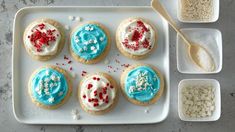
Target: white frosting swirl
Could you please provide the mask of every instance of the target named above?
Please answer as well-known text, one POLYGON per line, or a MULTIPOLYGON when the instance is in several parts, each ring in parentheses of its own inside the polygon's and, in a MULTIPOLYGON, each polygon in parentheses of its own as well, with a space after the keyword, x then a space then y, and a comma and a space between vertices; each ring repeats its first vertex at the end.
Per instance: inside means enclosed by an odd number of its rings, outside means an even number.
POLYGON ((154 47, 155 41, 155 32, 153 28, 147 23, 143 21, 140 19, 129 19, 129 20, 122 23, 119 30, 119 40, 123 49, 127 52, 128 52, 134 55, 142 55, 147 53, 154 47))
POLYGON ((80 87, 80 98, 82 103, 86 108, 86 109, 94 111, 98 111, 107 109, 112 104, 114 99, 115 99, 116 93, 115 89, 111 83, 103 76, 96 74, 88 77, 84 80, 80 87), (104 90, 105 89, 107 90, 104 90))
POLYGON ((58 29, 52 25, 48 23, 40 22, 35 22, 31 24, 27 28, 26 32, 24 36, 24 41, 26 48, 29 48, 31 52, 35 55, 45 56, 48 55, 53 55, 57 53, 58 47, 61 37, 61 35, 58 29), (41 37, 40 37, 34 41, 32 41, 32 37, 33 35, 35 39, 36 32, 45 33, 48 38, 50 38, 47 45, 44 40, 40 41, 40 38, 44 39, 41 37), (48 30, 54 31, 51 33, 53 34, 48 34, 48 30), (36 47, 35 44, 36 43, 37 45, 41 45, 40 48, 36 47), (38 25, 42 24, 44 25, 43 28, 38 25), (54 37, 55 39, 53 40, 52 41, 50 37, 54 37))

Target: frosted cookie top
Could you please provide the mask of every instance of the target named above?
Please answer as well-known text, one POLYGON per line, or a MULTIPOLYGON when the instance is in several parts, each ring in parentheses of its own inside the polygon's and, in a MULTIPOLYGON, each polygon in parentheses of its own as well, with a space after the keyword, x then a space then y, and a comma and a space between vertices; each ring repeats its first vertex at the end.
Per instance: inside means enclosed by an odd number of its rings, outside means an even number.
POLYGON ((98 74, 94 74, 87 77, 83 80, 81 85, 80 86, 80 95, 81 102, 86 108, 87 109, 93 111, 97 111, 104 110, 110 107, 114 102, 114 100, 116 96, 116 92, 115 88, 106 77, 103 76, 98 74))
POLYGON ((51 106, 59 104, 65 97, 68 91, 68 85, 64 75, 56 70, 55 70, 51 68, 42 68, 32 77, 30 89, 32 95, 31 96, 38 102, 44 105, 48 105, 51 106))
POLYGON ((59 43, 61 39, 61 35, 58 29, 54 26, 48 23, 42 22, 34 22, 28 26, 25 32, 24 39, 25 47, 29 49, 34 55, 46 56, 47 55, 55 55, 57 52, 59 43))
POLYGON ((147 66, 138 66, 127 73, 127 75, 125 79, 125 92, 128 97, 139 101, 142 102, 147 102, 154 98, 155 96, 158 92, 160 88, 160 79, 158 75, 156 73, 151 67, 147 66))
POLYGON ((108 43, 108 39, 106 33, 105 35, 105 31, 98 25, 96 24, 86 24, 81 26, 76 29, 75 30, 71 36, 71 48, 74 53, 80 57, 86 60, 90 60, 94 59, 102 54, 106 47, 108 43))
POLYGON ((118 32, 119 40, 123 49, 127 52, 134 55, 143 55, 147 53, 154 47, 155 41, 155 32, 151 25, 140 19, 132 18, 134 19, 129 19, 121 24, 118 30, 118 32))

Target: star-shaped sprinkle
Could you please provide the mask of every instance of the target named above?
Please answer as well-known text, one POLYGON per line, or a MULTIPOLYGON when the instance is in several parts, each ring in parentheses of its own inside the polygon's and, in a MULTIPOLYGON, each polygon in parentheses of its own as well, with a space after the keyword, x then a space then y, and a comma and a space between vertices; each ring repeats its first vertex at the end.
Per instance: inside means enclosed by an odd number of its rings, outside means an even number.
POLYGON ((94 42, 92 43, 95 43, 96 45, 97 41, 96 39, 92 41, 94 42))
POLYGON ((90 29, 89 25, 88 27, 87 25, 85 28, 86 31, 89 31, 90 29))
POLYGON ((95 46, 91 46, 90 48, 93 52, 96 48, 95 46))
POLYGON ((54 97, 50 97, 48 100, 49 103, 53 103, 54 101, 54 97))
POLYGON ((78 109, 74 109, 71 111, 72 117, 75 121, 76 120, 80 119, 79 109, 78 111, 78 109))

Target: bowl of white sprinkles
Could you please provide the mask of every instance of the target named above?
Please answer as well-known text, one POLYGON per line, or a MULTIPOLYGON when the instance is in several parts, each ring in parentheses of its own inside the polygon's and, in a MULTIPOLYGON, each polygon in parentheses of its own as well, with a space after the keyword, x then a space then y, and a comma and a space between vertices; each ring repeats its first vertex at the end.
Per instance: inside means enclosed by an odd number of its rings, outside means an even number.
POLYGON ((219 119, 221 114, 221 102, 220 85, 218 81, 214 79, 185 79, 181 81, 180 82, 178 86, 178 113, 181 120, 186 121, 215 121, 219 119))

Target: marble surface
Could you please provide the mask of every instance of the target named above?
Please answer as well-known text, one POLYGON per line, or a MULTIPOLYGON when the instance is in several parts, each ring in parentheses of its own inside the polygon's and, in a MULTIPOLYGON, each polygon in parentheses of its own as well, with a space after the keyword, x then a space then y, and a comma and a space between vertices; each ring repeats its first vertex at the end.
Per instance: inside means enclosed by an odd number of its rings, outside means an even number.
MULTIPOLYGON (((132 6, 146 6, 150 4, 150 0, 65 0, 0 0, 0 30, 1 28, 0 37, 0 131, 6 132, 9 131, 23 131, 27 132, 31 131, 40 132, 58 132, 67 131, 84 132, 95 131, 99 132, 108 131, 125 131, 129 132, 140 131, 146 131, 153 132, 151 131, 172 132, 184 132, 189 131, 193 132, 206 130, 208 132, 219 132, 223 131, 230 132, 234 131, 235 127, 235 75, 234 71, 235 63, 234 54, 235 48, 234 44, 235 40, 234 34, 235 28, 235 0, 220 0, 220 17, 217 22, 210 24, 191 24, 177 23, 181 27, 200 27, 217 28, 222 32, 223 40, 223 69, 219 74, 209 75, 189 75, 181 74, 177 71, 176 64, 175 50, 176 34, 171 28, 170 31, 170 57, 171 65, 170 69, 171 75, 171 99, 169 117, 163 122, 158 124, 142 125, 119 125, 97 126, 59 126, 55 125, 51 126, 43 125, 27 125, 18 123, 13 116, 11 95, 12 87, 11 81, 12 77, 11 68, 12 32, 12 28, 14 16, 18 9, 28 6, 38 6, 42 5, 50 6, 59 5, 57 6, 69 5, 92 6, 123 6, 127 5, 132 6), (185 78, 213 78, 219 81, 221 85, 222 103, 222 112, 221 117, 218 121, 214 122, 200 123, 184 122, 179 119, 177 112, 177 86, 180 80, 185 78)), ((176 21, 176 0, 164 0, 164 4, 174 17, 176 21)))

